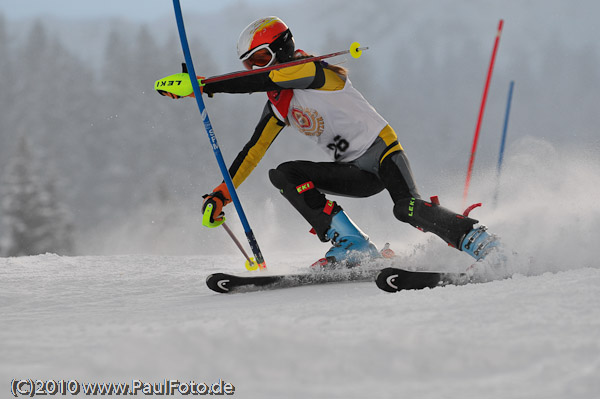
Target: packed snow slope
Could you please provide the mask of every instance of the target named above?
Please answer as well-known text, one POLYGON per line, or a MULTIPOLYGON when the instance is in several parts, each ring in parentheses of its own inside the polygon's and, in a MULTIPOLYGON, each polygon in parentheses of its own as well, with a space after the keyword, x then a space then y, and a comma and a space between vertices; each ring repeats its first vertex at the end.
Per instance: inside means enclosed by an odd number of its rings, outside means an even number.
MULTIPOLYGON (((221 379, 234 385, 236 398, 576 398, 592 399, 600 393, 600 269, 590 267, 532 276, 516 274, 512 278, 480 284, 387 294, 377 289, 374 283, 349 283, 227 295, 213 293, 205 287, 204 277, 215 271, 241 272, 240 255, 180 257, 139 256, 63 257, 48 254, 33 257, 0 259, 0 309, 3 327, 0 331, 1 389, 7 396, 12 378, 51 379, 76 379, 80 382, 161 382, 166 379, 212 383, 221 379)), ((275 259, 278 268, 292 271, 312 260, 298 256, 293 260, 275 259)))
MULTIPOLYGON (((243 272, 243 259, 221 230, 213 233, 220 246, 197 242, 202 255, 188 256, 135 255, 63 257, 50 254, 29 257, 0 259, 0 393, 8 398, 11 379, 74 380, 82 382, 161 382, 167 379, 212 383, 222 380, 235 386, 235 398, 278 398, 591 399, 600 397, 600 265, 596 248, 600 239, 600 163, 595 149, 568 152, 539 139, 527 138, 518 142, 496 187, 495 172, 474 175, 471 196, 487 204, 474 212, 504 242, 504 268, 486 262, 475 266, 476 276, 487 283, 387 294, 371 283, 347 283, 228 295, 212 293, 203 283, 207 275, 216 271, 243 272), (499 186, 498 205, 488 196, 499 186)), ((345 207, 380 247, 388 239, 407 269, 463 270, 472 263, 467 255, 446 247, 440 239, 395 222, 383 223, 378 215, 344 201, 345 207)), ((256 232, 271 273, 294 272, 312 263, 328 248, 313 240, 296 239, 304 227, 264 216, 274 222, 256 232)), ((449 178, 438 186, 439 194, 462 183, 449 178)), ((451 193, 440 197, 443 205, 458 209, 451 193)))

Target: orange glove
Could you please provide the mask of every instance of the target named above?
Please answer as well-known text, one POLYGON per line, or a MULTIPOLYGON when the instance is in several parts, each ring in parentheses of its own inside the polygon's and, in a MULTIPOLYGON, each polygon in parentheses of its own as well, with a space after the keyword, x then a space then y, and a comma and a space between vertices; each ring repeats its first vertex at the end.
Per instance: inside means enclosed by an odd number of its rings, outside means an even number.
POLYGON ((225 220, 223 209, 228 203, 232 202, 229 192, 225 183, 223 182, 214 189, 212 193, 203 196, 204 200, 202 207, 203 217, 203 225, 211 228, 220 226, 225 220))

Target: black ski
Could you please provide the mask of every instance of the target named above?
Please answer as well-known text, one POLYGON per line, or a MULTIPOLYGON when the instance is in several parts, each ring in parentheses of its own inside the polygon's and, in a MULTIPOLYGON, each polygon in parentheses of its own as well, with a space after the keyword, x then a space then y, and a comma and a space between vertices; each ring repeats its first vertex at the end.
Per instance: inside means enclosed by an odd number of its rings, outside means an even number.
POLYGON ((208 276, 206 280, 207 287, 218 293, 226 293, 245 292, 269 289, 274 289, 296 287, 310 285, 333 283, 350 282, 373 281, 380 269, 368 269, 357 267, 356 268, 325 271, 310 271, 306 273, 271 275, 260 275, 242 276, 224 273, 215 273, 208 276))
POLYGON ((426 288, 433 288, 448 285, 463 285, 469 283, 469 279, 466 273, 435 272, 427 271, 410 271, 398 268, 389 267, 381 270, 378 274, 375 280, 377 286, 382 290, 388 292, 397 292, 403 290, 418 290, 426 288))

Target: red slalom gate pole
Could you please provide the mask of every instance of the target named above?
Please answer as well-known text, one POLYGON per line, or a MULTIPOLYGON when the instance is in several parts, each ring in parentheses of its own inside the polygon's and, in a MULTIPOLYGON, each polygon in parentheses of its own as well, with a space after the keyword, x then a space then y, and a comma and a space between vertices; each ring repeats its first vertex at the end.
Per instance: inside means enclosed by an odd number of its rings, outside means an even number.
POLYGON ((466 203, 475 157, 479 136, 489 88, 495 62, 498 47, 503 27, 503 20, 501 19, 499 23, 488 71, 481 103, 471 151, 463 195, 463 208, 466 203))

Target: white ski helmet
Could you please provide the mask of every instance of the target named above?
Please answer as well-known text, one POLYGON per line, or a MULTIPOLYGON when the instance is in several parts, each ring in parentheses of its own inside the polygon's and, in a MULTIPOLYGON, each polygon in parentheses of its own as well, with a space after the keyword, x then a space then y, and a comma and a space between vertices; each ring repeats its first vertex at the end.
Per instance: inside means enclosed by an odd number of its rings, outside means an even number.
POLYGON ((294 55, 295 45, 293 37, 287 25, 280 19, 274 16, 261 18, 248 25, 242 32, 239 37, 237 47, 238 56, 242 61, 247 69, 253 69, 262 68, 273 64, 275 61, 282 62, 290 61, 294 55))

